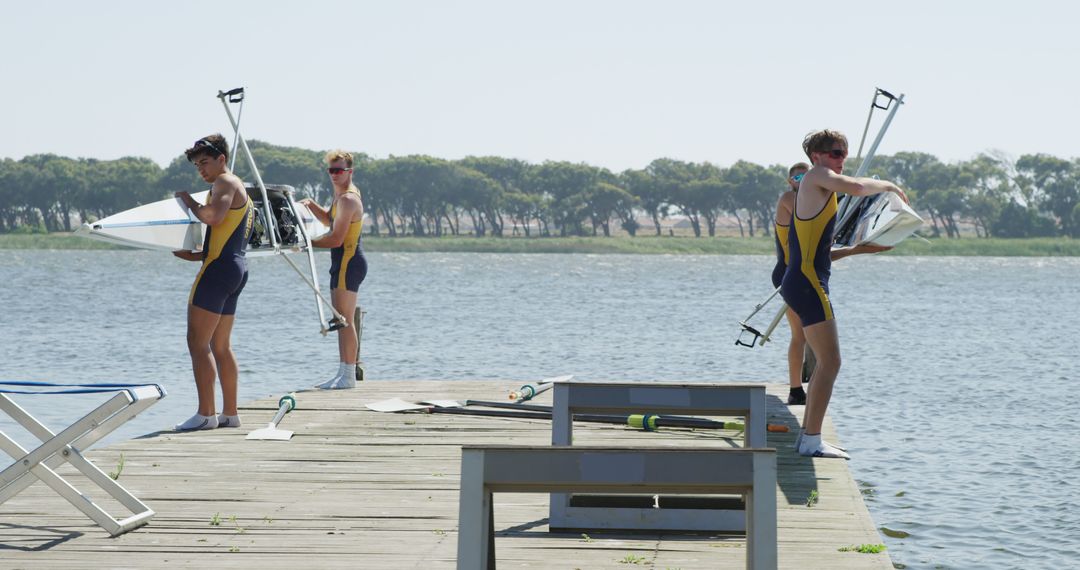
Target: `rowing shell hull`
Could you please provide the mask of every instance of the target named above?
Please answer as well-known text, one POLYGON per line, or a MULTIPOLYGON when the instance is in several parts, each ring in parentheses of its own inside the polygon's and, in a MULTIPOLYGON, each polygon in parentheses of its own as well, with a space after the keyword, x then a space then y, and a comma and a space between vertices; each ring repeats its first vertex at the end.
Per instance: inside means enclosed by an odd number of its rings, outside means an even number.
POLYGON ((871 244, 883 246, 894 246, 908 237, 924 225, 924 220, 906 203, 896 194, 889 193, 883 195, 859 218, 854 233, 853 243, 860 244, 871 244))
MULTIPOLYGON (((183 250, 201 251, 206 226, 201 222, 175 197, 140 206, 109 216, 93 223, 85 223, 74 233, 79 236, 115 244, 144 249, 167 251, 183 250)), ((303 224, 309 236, 313 238, 326 232, 326 226, 319 222, 307 207, 296 203, 296 216, 303 224)), ((261 247, 254 248, 249 245, 248 254, 273 253, 273 249, 265 244, 261 247)), ((198 203, 205 204, 209 190, 191 195, 198 203)), ((270 187, 272 202, 278 193, 275 188, 270 187)))
MULTIPOLYGON (((201 248, 204 225, 196 219, 178 199, 170 198, 130 209, 107 217, 92 223, 85 223, 76 231, 76 235, 116 244, 139 248, 170 251, 179 250, 187 250, 191 251, 201 248)), ((193 194, 194 199, 200 203, 205 203, 208 191, 193 194)))

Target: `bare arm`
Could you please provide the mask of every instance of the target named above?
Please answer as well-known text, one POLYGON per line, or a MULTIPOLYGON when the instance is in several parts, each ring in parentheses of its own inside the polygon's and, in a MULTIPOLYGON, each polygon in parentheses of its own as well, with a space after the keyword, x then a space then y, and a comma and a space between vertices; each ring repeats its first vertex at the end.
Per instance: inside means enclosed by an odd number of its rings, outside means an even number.
POLYGON ((313 247, 328 248, 338 247, 342 245, 351 222, 357 215, 362 216, 362 204, 358 198, 354 198, 351 194, 340 198, 338 202, 337 211, 338 214, 329 232, 312 240, 313 247))
POLYGON ((329 212, 312 199, 308 198, 305 198, 299 201, 300 204, 305 205, 318 220, 325 225, 329 226, 330 224, 329 212))
POLYGON ((776 206, 775 223, 782 225, 790 225, 793 216, 794 206, 794 192, 787 191, 783 193, 779 199, 776 206))
POLYGON ((833 192, 849 194, 857 196, 867 196, 881 193, 890 192, 897 194, 906 204, 909 200, 903 190, 891 182, 869 178, 855 178, 836 173, 828 169, 820 169, 821 175, 815 182, 824 188, 833 192))
POLYGON ((181 259, 189 261, 202 261, 202 252, 194 252, 186 250, 177 250, 172 252, 174 256, 181 259))
POLYGON ((830 251, 830 260, 835 261, 852 255, 865 254, 872 254, 887 251, 894 248, 891 246, 883 246, 872 244, 861 244, 853 246, 835 248, 830 251))
POLYGON ((175 196, 181 200, 196 217, 200 221, 210 226, 218 225, 225 219, 237 189, 235 185, 226 180, 220 178, 214 182, 208 203, 204 205, 200 204, 186 191, 176 192, 175 196))

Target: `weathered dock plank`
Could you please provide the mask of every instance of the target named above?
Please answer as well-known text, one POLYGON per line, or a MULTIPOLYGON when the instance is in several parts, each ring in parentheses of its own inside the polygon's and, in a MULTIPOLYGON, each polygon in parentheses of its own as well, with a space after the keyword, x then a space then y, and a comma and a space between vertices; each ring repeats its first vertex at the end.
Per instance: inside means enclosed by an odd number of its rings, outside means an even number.
MULTIPOLYGON (((280 427, 296 432, 291 441, 248 441, 244 435, 271 419, 277 400, 261 400, 242 408, 245 427, 184 434, 165 432, 92 451, 87 455, 108 472, 123 454, 125 465, 119 481, 159 513, 148 526, 113 539, 39 482, 0 508, 0 565, 6 568, 299 568, 454 568, 461 444, 549 444, 551 427, 548 421, 425 414, 384 414, 367 411, 363 404, 392 397, 407 399, 501 399, 516 382, 367 381, 354 391, 298 393, 298 409, 287 416, 280 427)), ((769 422, 791 425, 792 433, 769 433, 769 445, 778 449, 778 527, 780 567, 805 569, 892 568, 888 555, 839 551, 841 547, 882 542, 845 461, 801 458, 791 451, 798 419, 782 401, 787 389, 778 385, 769 387, 769 422), (805 502, 813 489, 818 492, 818 503, 809 509, 805 502)), ((496 495, 496 544, 501 568, 629 568, 638 564, 655 568, 743 568, 745 541, 741 536, 666 536, 642 534, 548 534, 547 495, 496 495)), ((731 445, 740 441, 738 432, 664 430, 647 434, 614 425, 576 424, 575 444, 731 445)), ((79 486, 80 478, 66 467, 60 471, 79 486)), ((837 439, 830 422, 825 423, 827 438, 837 439)), ((107 510, 121 509, 102 499, 107 510)), ((537 399, 549 404, 550 392, 537 399)))

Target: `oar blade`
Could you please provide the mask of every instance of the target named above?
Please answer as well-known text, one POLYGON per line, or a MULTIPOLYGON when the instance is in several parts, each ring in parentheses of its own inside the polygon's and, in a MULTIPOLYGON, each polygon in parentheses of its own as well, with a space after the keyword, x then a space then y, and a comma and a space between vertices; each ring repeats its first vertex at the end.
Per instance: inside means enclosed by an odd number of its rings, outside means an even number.
POLYGON ((293 435, 293 431, 279 429, 271 422, 267 427, 254 430, 247 435, 245 439, 250 440, 289 440, 293 435))

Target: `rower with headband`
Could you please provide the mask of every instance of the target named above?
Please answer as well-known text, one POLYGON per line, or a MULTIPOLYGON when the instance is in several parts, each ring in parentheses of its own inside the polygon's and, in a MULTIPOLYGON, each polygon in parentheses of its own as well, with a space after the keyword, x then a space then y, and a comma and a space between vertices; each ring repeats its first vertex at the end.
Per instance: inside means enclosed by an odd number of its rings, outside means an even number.
POLYGON ((230 340, 239 296, 247 283, 248 275, 245 252, 254 228, 254 206, 240 179, 228 169, 228 145, 222 135, 214 134, 197 140, 184 154, 197 169, 202 179, 212 185, 205 204, 200 204, 187 192, 177 192, 176 196, 207 227, 201 252, 175 251, 174 255, 182 259, 202 262, 189 294, 187 320, 188 328, 187 340, 198 396, 198 408, 191 418, 176 425, 176 432, 241 426, 237 408, 238 382, 238 367, 230 340), (217 414, 215 399, 215 378, 220 383, 223 401, 221 414, 217 414))

